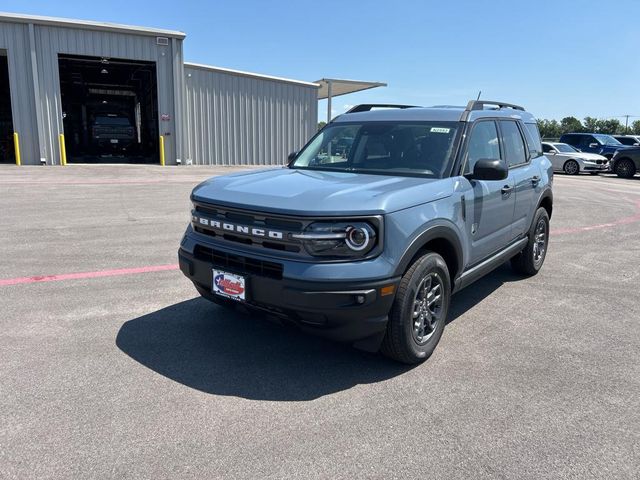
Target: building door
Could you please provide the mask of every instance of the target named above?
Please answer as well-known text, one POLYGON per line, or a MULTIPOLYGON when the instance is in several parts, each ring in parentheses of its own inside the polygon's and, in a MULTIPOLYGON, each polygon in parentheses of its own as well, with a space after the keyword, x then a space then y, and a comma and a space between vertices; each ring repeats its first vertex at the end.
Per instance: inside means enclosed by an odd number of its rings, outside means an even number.
POLYGON ((159 163, 158 129, 158 108, 156 64, 151 62, 109 58, 71 55, 59 55, 60 83, 67 161, 79 163, 159 163))
POLYGON ((0 163, 15 163, 15 154, 13 138, 14 131, 11 104, 7 50, 0 50, 0 163))

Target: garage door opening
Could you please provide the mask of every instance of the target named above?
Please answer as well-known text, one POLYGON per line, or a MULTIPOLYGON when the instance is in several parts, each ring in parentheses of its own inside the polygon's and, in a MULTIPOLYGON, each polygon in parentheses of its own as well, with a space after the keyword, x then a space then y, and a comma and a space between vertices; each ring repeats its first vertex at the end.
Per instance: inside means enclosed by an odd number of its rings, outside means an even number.
POLYGON ((120 59, 69 55, 59 55, 59 66, 64 130, 67 162, 86 163, 159 163, 157 88, 156 66, 154 62, 133 61, 120 59))
POLYGON ((8 65, 7 50, 0 50, 0 163, 15 163, 15 155, 13 139, 13 124, 11 104, 8 65))

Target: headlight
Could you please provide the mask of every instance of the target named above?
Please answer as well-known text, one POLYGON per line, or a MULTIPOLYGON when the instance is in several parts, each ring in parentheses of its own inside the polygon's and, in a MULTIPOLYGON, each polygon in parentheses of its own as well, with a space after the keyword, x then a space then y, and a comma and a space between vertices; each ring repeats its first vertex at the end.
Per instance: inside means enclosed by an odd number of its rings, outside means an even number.
POLYGON ((374 249, 378 242, 378 236, 376 228, 368 222, 359 221, 349 222, 330 222, 321 221, 310 224, 302 234, 292 234, 291 236, 302 241, 305 249, 311 256, 318 256, 342 258, 364 257, 374 249))

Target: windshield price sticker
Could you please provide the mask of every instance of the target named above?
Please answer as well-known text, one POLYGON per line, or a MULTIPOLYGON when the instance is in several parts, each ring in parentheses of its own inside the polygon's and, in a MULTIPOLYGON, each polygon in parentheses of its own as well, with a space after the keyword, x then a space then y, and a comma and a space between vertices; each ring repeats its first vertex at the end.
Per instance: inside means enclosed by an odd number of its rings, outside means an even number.
POLYGON ((432 127, 430 130, 431 133, 444 133, 446 134, 450 132, 450 130, 449 128, 437 127, 432 127))

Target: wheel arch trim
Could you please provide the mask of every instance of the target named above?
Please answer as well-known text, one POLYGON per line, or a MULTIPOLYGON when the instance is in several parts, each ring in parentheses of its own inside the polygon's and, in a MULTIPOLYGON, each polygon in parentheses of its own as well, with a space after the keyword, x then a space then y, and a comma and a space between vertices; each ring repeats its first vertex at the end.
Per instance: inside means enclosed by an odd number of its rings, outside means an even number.
POLYGON ((455 272, 450 272, 452 284, 455 283, 455 278, 459 276, 464 267, 464 255, 461 241, 458 234, 453 227, 442 224, 437 224, 429 227, 415 237, 403 253, 394 273, 397 275, 403 275, 406 270, 417 253, 427 244, 435 240, 443 240, 450 244, 453 248, 457 268, 455 272))

